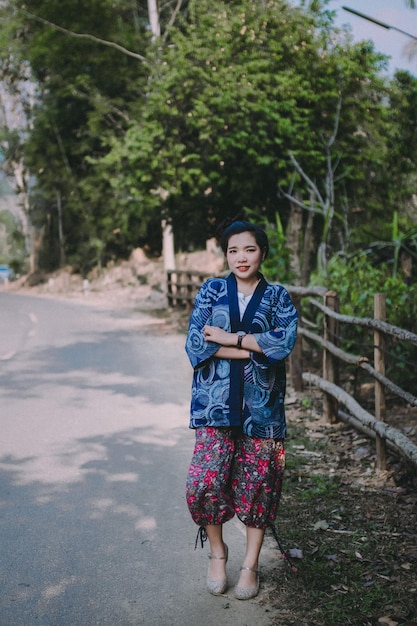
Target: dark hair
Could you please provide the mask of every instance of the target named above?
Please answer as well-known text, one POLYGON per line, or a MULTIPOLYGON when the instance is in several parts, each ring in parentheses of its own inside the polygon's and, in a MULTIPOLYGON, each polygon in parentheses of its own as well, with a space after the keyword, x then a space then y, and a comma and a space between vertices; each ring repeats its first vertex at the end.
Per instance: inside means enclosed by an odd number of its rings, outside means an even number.
POLYGON ((264 230, 256 224, 244 221, 234 221, 225 228, 218 238, 220 247, 225 255, 227 254, 228 243, 231 236, 245 232, 249 232, 253 234, 257 244, 264 254, 265 259, 269 250, 269 243, 268 238, 264 230))

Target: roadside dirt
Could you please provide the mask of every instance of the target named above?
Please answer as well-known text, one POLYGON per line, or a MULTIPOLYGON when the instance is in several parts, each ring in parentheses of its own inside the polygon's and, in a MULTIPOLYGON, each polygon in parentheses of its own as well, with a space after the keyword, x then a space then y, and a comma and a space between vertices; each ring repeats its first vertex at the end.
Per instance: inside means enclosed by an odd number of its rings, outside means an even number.
POLYGON ((286 477, 277 528, 286 550, 296 556, 291 560, 297 567, 297 574, 287 566, 276 580, 275 596, 271 601, 278 613, 274 626, 372 626, 382 624, 390 626, 415 626, 417 622, 417 480, 415 469, 393 456, 389 456, 387 472, 376 472, 375 443, 344 423, 326 424, 322 417, 320 396, 314 393, 308 399, 289 394, 287 413, 289 430, 286 477))

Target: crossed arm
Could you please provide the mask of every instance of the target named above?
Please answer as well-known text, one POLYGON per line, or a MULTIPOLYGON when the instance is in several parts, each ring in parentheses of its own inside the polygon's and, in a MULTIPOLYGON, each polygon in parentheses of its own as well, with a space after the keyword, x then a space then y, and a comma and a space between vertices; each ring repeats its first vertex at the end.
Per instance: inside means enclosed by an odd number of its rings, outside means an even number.
POLYGON ((250 334, 245 335, 242 340, 241 349, 237 348, 238 335, 235 333, 228 332, 218 327, 205 325, 203 329, 204 337, 206 341, 211 341, 221 345, 215 356, 219 358, 230 359, 246 359, 250 358, 250 352, 254 352, 263 353, 254 336, 250 334))

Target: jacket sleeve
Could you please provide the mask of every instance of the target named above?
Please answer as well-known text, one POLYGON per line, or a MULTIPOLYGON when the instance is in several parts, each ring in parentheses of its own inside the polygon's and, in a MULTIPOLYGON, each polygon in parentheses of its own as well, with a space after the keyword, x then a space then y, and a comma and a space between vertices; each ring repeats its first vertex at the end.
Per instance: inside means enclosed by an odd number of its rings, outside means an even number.
POLYGON ((209 342, 204 339, 203 329, 205 325, 209 325, 212 323, 213 305, 213 299, 216 293, 213 287, 213 280, 209 279, 202 286, 198 292, 190 319, 185 348, 188 357, 193 368, 196 369, 204 366, 209 359, 218 351, 221 346, 214 342, 209 342))
POLYGON ((253 354, 253 360, 259 365, 263 365, 267 366, 267 363, 273 363, 284 360, 291 352, 294 346, 297 334, 298 313, 286 289, 282 287, 277 287, 280 289, 273 312, 272 323, 273 328, 267 332, 253 333, 259 345, 263 352, 263 355, 253 354))

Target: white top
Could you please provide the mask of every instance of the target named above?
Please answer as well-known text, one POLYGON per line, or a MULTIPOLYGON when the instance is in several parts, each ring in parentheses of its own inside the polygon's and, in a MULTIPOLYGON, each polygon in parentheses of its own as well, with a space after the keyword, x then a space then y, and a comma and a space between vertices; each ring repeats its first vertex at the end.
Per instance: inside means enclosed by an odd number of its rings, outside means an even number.
POLYGON ((253 294, 246 296, 242 293, 238 291, 238 300, 240 315, 240 317, 241 321, 243 317, 246 309, 253 294))

